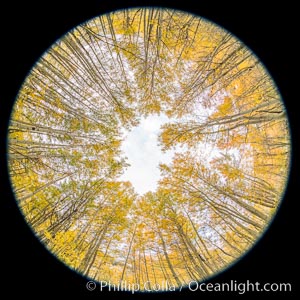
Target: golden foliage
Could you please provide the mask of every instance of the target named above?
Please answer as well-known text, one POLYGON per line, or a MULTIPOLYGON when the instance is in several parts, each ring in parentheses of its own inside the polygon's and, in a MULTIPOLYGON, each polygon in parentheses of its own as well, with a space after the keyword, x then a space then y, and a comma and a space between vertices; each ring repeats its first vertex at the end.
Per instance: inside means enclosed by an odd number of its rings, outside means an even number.
POLYGON ((27 77, 16 101, 9 128, 9 148, 8 159, 12 183, 18 203, 27 221, 49 250, 70 267, 95 280, 109 280, 115 284, 123 280, 134 283, 149 282, 150 287, 165 280, 176 287, 193 280, 203 280, 223 269, 243 254, 265 229, 276 210, 286 183, 290 152, 289 128, 283 104, 271 78, 263 67, 244 45, 224 30, 209 22, 185 13, 166 9, 141 8, 116 12, 93 19, 70 32, 45 53, 27 77), (120 175, 128 165, 121 151, 122 128, 131 129, 142 119, 152 114, 168 116, 168 122, 162 126, 159 139, 162 150, 172 149, 176 152, 170 164, 160 163, 161 178, 156 191, 137 196, 130 182, 120 182, 120 175))

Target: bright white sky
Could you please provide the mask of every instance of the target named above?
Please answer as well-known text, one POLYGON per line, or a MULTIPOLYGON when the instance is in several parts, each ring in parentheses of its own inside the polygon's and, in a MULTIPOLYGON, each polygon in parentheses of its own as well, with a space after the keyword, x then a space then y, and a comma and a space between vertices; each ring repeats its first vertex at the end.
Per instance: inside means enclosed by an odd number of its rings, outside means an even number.
POLYGON ((156 116, 158 115, 151 115, 146 118, 142 118, 139 125, 131 130, 130 132, 125 132, 125 138, 121 148, 128 160, 127 161, 130 165, 120 178, 123 181, 130 181, 135 189, 136 192, 141 195, 149 191, 155 191, 156 189, 157 183, 160 178, 159 163, 171 163, 174 151, 172 150, 163 153, 160 146, 158 146, 158 138, 161 125, 168 122, 168 118, 164 115, 156 116))
MULTIPOLYGON (((130 131, 124 131, 124 140, 121 147, 124 154, 127 158, 127 162, 131 165, 124 170, 124 174, 118 179, 122 181, 130 181, 137 193, 141 195, 149 191, 156 191, 157 184, 161 177, 160 175, 159 164, 162 163, 168 164, 172 162, 172 159, 175 152, 184 152, 186 148, 175 147, 175 150, 170 150, 163 153, 160 146, 158 146, 158 137, 161 131, 161 126, 170 121, 166 115, 162 114, 160 116, 154 115, 149 116, 146 118, 142 118, 139 125, 130 131)), ((213 159, 221 156, 225 154, 232 159, 241 159, 241 153, 236 149, 225 152, 216 147, 215 143, 199 142, 197 147, 194 150, 202 163, 210 167, 209 162, 213 159)), ((250 163, 246 161, 243 163, 250 163)))

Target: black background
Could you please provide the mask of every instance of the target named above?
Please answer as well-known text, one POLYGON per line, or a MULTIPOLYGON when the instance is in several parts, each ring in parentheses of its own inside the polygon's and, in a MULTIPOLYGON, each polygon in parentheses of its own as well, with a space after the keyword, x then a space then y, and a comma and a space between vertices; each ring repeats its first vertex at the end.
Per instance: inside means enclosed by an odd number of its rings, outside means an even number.
MULTIPOLYGON (((98 288, 94 292, 87 291, 85 285, 87 280, 67 268, 45 249, 26 224, 16 204, 10 187, 6 162, 6 137, 8 120, 15 97, 26 76, 38 58, 59 38, 75 26, 99 14, 119 8, 138 5, 151 5, 164 6, 182 9, 198 14, 222 26, 243 41, 263 62, 278 86, 286 105, 291 127, 293 144, 293 155, 290 179, 285 196, 279 211, 270 227, 262 238, 249 253, 233 266, 209 281, 214 282, 227 282, 231 280, 242 282, 248 279, 253 282, 291 282, 293 289, 292 293, 249 293, 245 296, 256 297, 286 297, 295 296, 297 288, 296 279, 298 272, 298 253, 296 243, 299 236, 296 223, 296 204, 299 200, 297 189, 300 179, 298 168, 299 148, 297 140, 299 123, 298 118, 299 84, 295 83, 297 77, 298 50, 294 43, 298 38, 296 31, 295 7, 290 0, 279 5, 273 4, 267 7, 262 7, 260 2, 250 1, 241 1, 236 3, 229 1, 220 1, 200 2, 186 0, 179 4, 168 1, 122 1, 122 6, 114 1, 82 1, 78 2, 62 1, 27 1, 6 3, 2 0, 0 9, 1 17, 0 37, 1 53, 0 60, 1 158, 1 203, 4 207, 1 211, 1 255, 2 261, 1 270, 2 276, 0 293, 28 296, 72 296, 108 298, 153 298, 153 294, 136 294, 132 296, 126 293, 100 292, 98 288)), ((156 294, 155 298, 177 297, 182 299, 220 297, 233 295, 238 297, 237 293, 230 294, 194 292, 184 291, 180 293, 156 294)))

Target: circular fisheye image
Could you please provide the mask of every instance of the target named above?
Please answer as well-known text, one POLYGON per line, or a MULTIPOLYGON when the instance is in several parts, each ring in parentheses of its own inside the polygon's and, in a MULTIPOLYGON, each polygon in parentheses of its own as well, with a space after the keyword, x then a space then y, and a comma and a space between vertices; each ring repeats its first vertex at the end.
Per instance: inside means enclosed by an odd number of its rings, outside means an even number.
POLYGON ((14 105, 8 130, 8 162, 11 181, 17 202, 24 217, 35 234, 48 250, 67 266, 86 277, 96 281, 138 286, 141 292, 177 289, 194 281, 202 281, 224 270, 243 256, 262 235, 272 220, 280 204, 287 182, 290 157, 290 134, 286 111, 277 87, 259 59, 239 40, 224 29, 198 16, 176 10, 159 8, 136 8, 121 10, 102 15, 78 26, 52 45, 36 63, 23 83, 14 105))

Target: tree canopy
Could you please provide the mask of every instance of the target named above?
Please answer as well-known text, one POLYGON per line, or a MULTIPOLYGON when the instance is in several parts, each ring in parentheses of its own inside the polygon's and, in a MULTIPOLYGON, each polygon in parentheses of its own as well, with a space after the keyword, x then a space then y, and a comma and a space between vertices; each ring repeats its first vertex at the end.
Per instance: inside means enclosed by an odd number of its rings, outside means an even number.
POLYGON ((145 283, 150 288, 164 281, 176 287, 187 284, 192 280, 203 280, 224 269, 244 254, 262 234, 272 219, 280 203, 287 180, 290 155, 290 136, 286 112, 280 95, 271 77, 255 55, 240 41, 222 28, 197 16, 174 10, 154 8, 140 8, 118 11, 97 17, 75 28, 58 41, 40 58, 27 77, 18 94, 11 117, 8 133, 8 160, 11 179, 18 204, 28 223, 47 248, 69 267, 90 278, 118 283, 124 281, 139 284, 142 290, 145 283), (129 131, 150 115, 166 115, 169 121, 160 128, 159 145, 163 151, 174 150, 173 162, 160 164, 161 177, 156 190, 140 195, 134 189, 130 181, 119 180, 129 164, 121 149, 125 129, 129 131))

